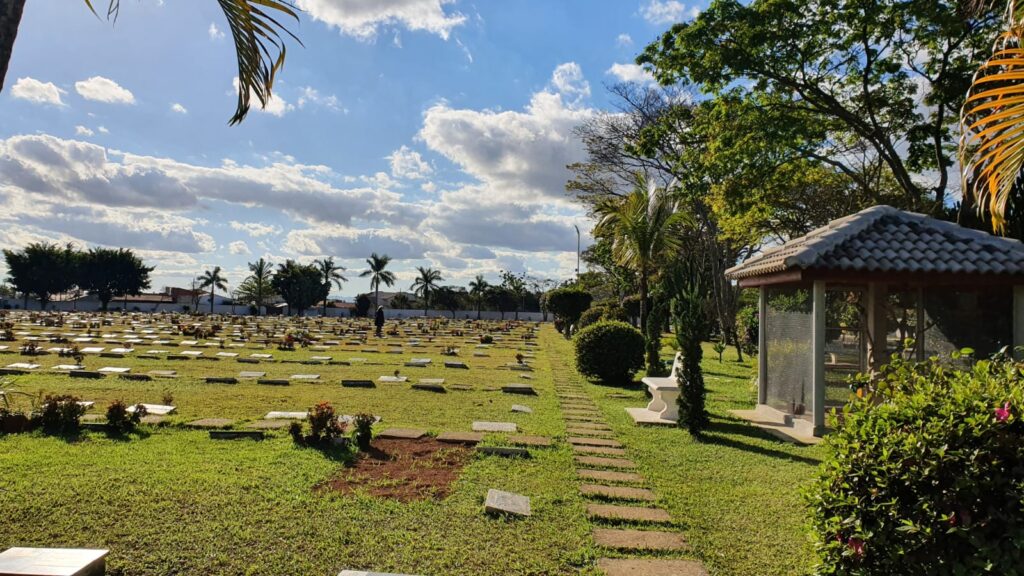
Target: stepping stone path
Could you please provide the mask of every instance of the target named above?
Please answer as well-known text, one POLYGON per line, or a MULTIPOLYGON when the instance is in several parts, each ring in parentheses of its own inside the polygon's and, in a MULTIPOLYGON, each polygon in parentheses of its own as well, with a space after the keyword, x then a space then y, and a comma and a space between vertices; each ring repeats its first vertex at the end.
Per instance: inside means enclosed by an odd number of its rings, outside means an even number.
POLYGON ((572 375, 571 368, 555 365, 553 356, 550 361, 555 381, 555 389, 567 427, 567 443, 572 446, 580 482, 579 492, 588 502, 587 513, 594 525, 592 535, 596 546, 615 552, 620 558, 598 558, 597 568, 607 576, 708 576, 701 562, 661 557, 687 550, 685 535, 672 530, 673 519, 667 511, 654 505, 658 496, 646 486, 646 479, 636 471, 636 464, 630 459, 625 446, 615 438, 614 430, 606 423, 602 412, 572 375), (643 554, 658 551, 658 557, 650 558, 627 557, 632 554, 643 554), (652 529, 652 525, 664 526, 661 530, 652 529))
POLYGON ((485 422, 477 421, 472 423, 472 430, 475 432, 493 432, 512 433, 517 432, 518 429, 516 423, 502 422, 485 422))

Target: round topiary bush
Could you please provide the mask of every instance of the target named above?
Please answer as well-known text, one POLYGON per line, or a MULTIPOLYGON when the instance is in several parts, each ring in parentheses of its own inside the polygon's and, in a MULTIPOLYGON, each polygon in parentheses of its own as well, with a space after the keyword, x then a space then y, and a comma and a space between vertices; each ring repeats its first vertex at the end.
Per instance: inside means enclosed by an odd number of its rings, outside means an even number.
POLYGON ((630 382, 634 374, 643 367, 644 338, 638 330, 623 322, 611 321, 600 321, 578 331, 574 338, 577 368, 581 374, 607 384, 624 384, 630 382))
POLYGON ((828 456, 819 477, 807 492, 821 565, 818 574, 892 575, 1020 574, 1024 559, 1024 400, 1024 364, 1004 359, 978 362, 971 370, 955 370, 935 360, 920 364, 895 360, 876 383, 863 380, 856 396, 844 411, 838 428, 826 441, 828 456))
POLYGON ((580 316, 577 325, 577 327, 581 329, 600 321, 603 317, 605 312, 605 308, 593 307, 583 312, 580 316))

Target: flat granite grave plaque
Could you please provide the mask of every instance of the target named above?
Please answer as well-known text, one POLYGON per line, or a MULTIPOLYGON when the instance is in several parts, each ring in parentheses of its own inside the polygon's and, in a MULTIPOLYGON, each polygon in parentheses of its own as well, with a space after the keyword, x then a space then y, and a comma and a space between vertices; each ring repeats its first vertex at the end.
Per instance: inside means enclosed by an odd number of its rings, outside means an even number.
POLYGON ((469 369, 469 366, 463 362, 455 361, 445 361, 443 365, 447 368, 458 369, 469 369))
POLYGON ((533 410, 530 407, 522 405, 514 404, 511 408, 511 412, 521 413, 532 414, 533 410))
POLYGON ((474 445, 482 441, 484 434, 479 432, 446 432, 436 436, 438 441, 447 443, 464 444, 474 445))
MULTIPOLYGON (((177 407, 168 405, 146 404, 144 403, 140 405, 147 409, 147 415, 161 416, 173 413, 177 407)), ((132 405, 127 408, 127 412, 134 413, 137 405, 132 405)))
POLYGON ((317 374, 295 374, 290 377, 291 380, 319 380, 321 375, 317 374))
POLYGON ((103 367, 98 370, 101 373, 117 374, 121 374, 130 372, 131 368, 127 367, 103 367))
POLYGON ((217 384, 237 384, 238 382, 237 378, 231 377, 221 377, 206 377, 205 380, 206 383, 217 384))
POLYGON ((266 372, 258 371, 240 371, 238 377, 242 379, 256 379, 261 378, 266 376, 266 372))
POLYGON ((525 384, 512 383, 510 384, 506 384, 501 387, 501 391, 505 393, 513 394, 536 395, 537 393, 533 387, 525 384))
POLYGON ((261 378, 257 380, 258 384, 262 385, 283 386, 287 386, 291 383, 286 379, 273 379, 261 378))
POLYGON ((68 373, 71 378, 78 378, 99 379, 105 376, 103 373, 95 371, 79 370, 72 370, 68 373))
POLYGON ((375 388, 375 384, 372 380, 350 379, 345 379, 341 381, 341 387, 354 388, 375 388))
POLYGON ((408 381, 408 377, 402 376, 389 376, 385 375, 378 378, 378 382, 387 383, 403 383, 408 381))
POLYGON ((93 549, 50 548, 32 548, 14 547, 0 553, 0 575, 7 576, 102 576, 105 572, 105 559, 109 550, 93 549))
POLYGON ((531 516, 530 498, 512 493, 493 489, 489 489, 485 501, 485 511, 489 514, 509 514, 519 516, 531 516))
POLYGON ((152 377, 147 374, 138 374, 124 373, 118 375, 118 379, 129 381, 151 381, 152 377))
POLYGON ((264 417, 265 420, 287 419, 304 420, 308 418, 308 412, 299 412, 277 411, 269 411, 264 417))
POLYGON ((477 421, 472 423, 472 430, 476 432, 490 432, 513 433, 517 432, 518 429, 516 423, 504 422, 495 422, 477 421))
POLYGON ((427 431, 419 429, 395 428, 390 428, 380 432, 377 436, 377 438, 384 439, 419 439, 427 435, 427 431))
POLYGON ((159 378, 177 378, 177 372, 173 370, 153 370, 148 373, 151 376, 159 378))

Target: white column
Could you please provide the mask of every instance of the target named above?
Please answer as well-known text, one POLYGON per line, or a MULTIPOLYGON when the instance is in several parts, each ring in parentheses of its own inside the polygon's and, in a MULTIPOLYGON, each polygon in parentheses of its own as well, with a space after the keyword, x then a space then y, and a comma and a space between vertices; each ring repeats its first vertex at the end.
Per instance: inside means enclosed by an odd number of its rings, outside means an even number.
POLYGON ((758 404, 767 404, 768 368, 767 329, 767 300, 766 287, 762 285, 758 289, 759 293, 758 312, 759 327, 758 342, 758 404))
POLYGON ((1024 358, 1024 353, 1020 352, 1016 348, 1020 346, 1024 346, 1024 285, 1018 285, 1013 287, 1013 357, 1019 360, 1024 358))
POLYGON ((813 422, 815 435, 820 435, 824 433, 825 423, 825 399, 826 395, 825 368, 826 294, 824 281, 816 280, 813 285, 813 323, 812 332, 813 344, 812 348, 813 374, 812 386, 813 392, 813 422))

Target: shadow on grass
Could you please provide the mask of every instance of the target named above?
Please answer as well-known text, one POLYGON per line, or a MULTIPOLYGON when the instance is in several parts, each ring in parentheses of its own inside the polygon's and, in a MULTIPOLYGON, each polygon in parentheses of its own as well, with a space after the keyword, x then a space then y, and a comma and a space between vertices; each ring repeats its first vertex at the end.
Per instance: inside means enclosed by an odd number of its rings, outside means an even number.
POLYGON ((775 458, 788 460, 811 465, 818 465, 823 461, 819 458, 812 458, 743 441, 736 437, 743 437, 755 440, 766 440, 781 444, 783 441, 754 426, 737 421, 714 419, 708 429, 698 438, 701 443, 722 446, 775 458))

